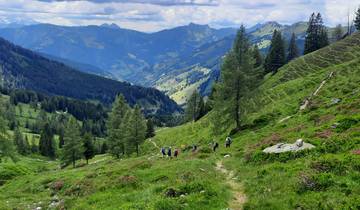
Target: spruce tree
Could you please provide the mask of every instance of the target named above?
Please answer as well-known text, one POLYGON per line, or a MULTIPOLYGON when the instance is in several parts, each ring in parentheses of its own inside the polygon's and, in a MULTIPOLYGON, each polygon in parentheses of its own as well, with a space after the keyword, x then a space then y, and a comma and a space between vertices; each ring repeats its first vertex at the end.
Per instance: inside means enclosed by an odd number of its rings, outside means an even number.
POLYGON ((14 143, 16 147, 18 153, 22 155, 24 155, 28 154, 28 149, 26 144, 22 133, 19 128, 16 128, 14 132, 14 143))
POLYGON ((323 24, 323 20, 320 13, 317 14, 313 13, 312 14, 309 20, 307 32, 306 30, 305 44, 304 49, 304 54, 307 54, 322 48, 328 45, 329 43, 327 31, 326 27, 323 24))
POLYGON ((285 49, 284 42, 282 38, 281 32, 274 30, 273 36, 272 38, 270 47, 269 52, 265 60, 265 72, 268 73, 276 73, 279 68, 283 66, 286 62, 285 49))
POLYGON ((41 155, 54 159, 56 155, 55 145, 54 140, 54 136, 49 123, 47 122, 45 122, 41 132, 39 143, 39 151, 41 155))
POLYGON ((37 145, 36 144, 34 136, 32 136, 31 143, 31 153, 35 154, 39 152, 39 149, 37 145))
POLYGON ((61 160, 63 164, 67 165, 71 163, 75 169, 75 167, 76 160, 82 159, 83 155, 84 149, 82 140, 80 134, 80 127, 75 118, 71 116, 65 127, 64 137, 64 141, 65 143, 62 150, 61 160))
POLYGON ((140 105, 136 105, 134 109, 134 110, 131 111, 131 116, 130 114, 129 120, 127 124, 128 135, 127 136, 127 141, 129 149, 130 153, 133 148, 134 148, 136 152, 137 156, 138 156, 140 151, 139 150, 140 145, 145 141, 146 131, 147 127, 146 126, 146 121, 141 111, 140 105))
POLYGON ((109 116, 109 118, 107 124, 108 133, 107 144, 108 152, 117 158, 120 158, 120 156, 125 154, 126 139, 126 135, 127 131, 126 129, 125 122, 124 122, 127 115, 130 110, 130 108, 126 102, 124 96, 122 95, 118 95, 120 96, 117 96, 113 104, 112 110, 109 116))
POLYGON ((85 133, 83 137, 84 154, 83 152, 83 154, 86 160, 87 164, 88 164, 88 160, 93 158, 95 155, 96 154, 95 147, 93 142, 93 138, 90 133, 85 133))
POLYGON ((289 43, 288 49, 287 62, 289 62, 294 59, 298 57, 299 56, 299 52, 296 44, 296 38, 294 33, 293 33, 289 43))
POLYGON ((185 112, 185 121, 188 122, 192 121, 194 122, 198 119, 199 113, 199 106, 201 102, 202 98, 198 91, 196 89, 192 94, 187 103, 187 106, 185 112))
POLYGON ((150 118, 147 120, 147 125, 146 138, 150 138, 155 136, 155 132, 153 120, 150 118))
POLYGON ((7 132, 7 124, 3 116, 4 114, 3 105, 0 101, 0 152, 0 163, 5 158, 11 158, 12 160, 16 160, 15 155, 15 153, 13 145, 10 140, 9 134, 7 132))
POLYGON ((341 24, 338 24, 335 28, 333 32, 332 37, 334 41, 337 41, 341 40, 344 34, 343 28, 341 24))
POLYGON ((216 134, 233 122, 236 126, 235 130, 239 130, 241 126, 241 116, 243 112, 241 108, 241 100, 245 98, 248 93, 256 86, 258 73, 254 67, 254 61, 248 38, 245 31, 245 27, 241 26, 237 34, 232 50, 226 55, 221 68, 221 77, 215 88, 214 95, 214 102, 213 109, 215 110, 212 119, 214 130, 216 134))
POLYGON ((253 57, 255 60, 255 62, 254 67, 257 68, 261 66, 262 66, 263 62, 263 58, 257 45, 255 45, 253 49, 253 57))
POLYGON ((355 18, 354 22, 356 30, 360 31, 360 6, 355 14, 355 18))

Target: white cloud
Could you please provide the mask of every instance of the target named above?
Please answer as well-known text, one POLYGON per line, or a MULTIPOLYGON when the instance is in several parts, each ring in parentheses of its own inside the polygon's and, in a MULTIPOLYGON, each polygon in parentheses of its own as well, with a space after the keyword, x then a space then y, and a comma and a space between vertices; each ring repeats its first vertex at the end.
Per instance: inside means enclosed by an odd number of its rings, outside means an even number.
POLYGON ((100 0, 87 0, 62 0, 58 1, 54 0, 14 0, 10 1, 6 0, 0 0, 0 16, 19 16, 27 18, 31 18, 37 21, 62 25, 83 25, 109 23, 115 23, 122 27, 145 31, 155 31, 176 26, 183 25, 193 22, 201 24, 209 24, 216 27, 238 26, 242 23, 248 26, 261 22, 272 21, 277 21, 281 23, 288 24, 300 21, 306 21, 312 12, 322 12, 326 24, 333 25, 340 23, 346 23, 348 10, 352 13, 355 8, 360 4, 360 0, 251 0, 146 0, 100 0))

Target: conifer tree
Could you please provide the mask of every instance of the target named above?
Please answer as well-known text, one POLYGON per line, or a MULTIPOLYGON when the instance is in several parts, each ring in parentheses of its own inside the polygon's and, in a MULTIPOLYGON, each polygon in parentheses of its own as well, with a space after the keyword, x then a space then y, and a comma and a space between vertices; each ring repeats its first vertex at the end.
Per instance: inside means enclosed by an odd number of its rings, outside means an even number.
POLYGON ((356 30, 360 31, 360 6, 355 14, 355 18, 354 22, 356 30))
POLYGON ((187 105, 185 112, 185 121, 188 122, 192 121, 194 122, 198 119, 199 115, 199 111, 200 105, 202 98, 198 91, 196 90, 195 90, 189 99, 187 105))
POLYGON ((296 38, 294 33, 293 33, 289 43, 288 49, 287 62, 289 62, 294 59, 298 57, 299 56, 299 52, 296 44, 296 38))
POLYGON ((83 156, 84 149, 82 140, 80 134, 80 127, 75 118, 71 116, 65 127, 64 137, 64 141, 65 143, 62 150, 61 161, 66 165, 72 163, 73 167, 75 168, 76 159, 77 160, 81 159, 83 156))
POLYGON ((273 36, 272 38, 270 47, 269 52, 265 60, 265 72, 268 73, 272 72, 273 74, 276 73, 279 68, 283 66, 286 62, 286 60, 284 42, 282 38, 281 32, 274 30, 273 36))
POLYGON ((6 124, 7 124, 3 116, 4 114, 3 105, 0 101, 0 152, 0 162, 5 158, 11 158, 12 160, 16 160, 15 155, 13 144, 11 142, 9 136, 7 132, 7 128, 6 124))
POLYGON ((137 156, 138 156, 140 151, 139 150, 140 145, 145 141, 146 131, 147 127, 146 126, 146 121, 141 111, 140 105, 136 105, 135 108, 131 112, 127 126, 128 133, 127 138, 128 142, 128 146, 130 149, 134 148, 136 152, 137 156))
POLYGON ((306 32, 305 43, 304 50, 304 54, 307 54, 317 50, 326 46, 329 44, 327 30, 325 26, 323 24, 323 20, 320 13, 317 14, 313 13, 312 14, 309 20, 308 27, 308 28, 306 32))
POLYGON ((255 62, 254 67, 256 68, 260 67, 263 63, 263 58, 257 45, 255 45, 253 49, 253 57, 255 60, 255 62))
POLYGON ((103 142, 100 149, 100 154, 105 154, 108 150, 108 148, 106 142, 103 142))
POLYGON ((65 143, 64 140, 64 128, 62 125, 59 131, 59 148, 62 148, 65 143))
POLYGON ((241 101, 257 83, 256 79, 258 75, 254 67, 255 62, 251 51, 249 41, 246 34, 244 25, 243 27, 242 25, 237 34, 232 50, 225 57, 221 70, 221 77, 215 88, 214 95, 214 102, 213 109, 216 110, 213 119, 214 131, 222 129, 225 125, 228 126, 230 122, 234 122, 236 126, 235 130, 239 130, 241 126, 241 118, 242 112, 241 105, 241 101))
POLYGON ((154 126, 153 119, 149 118, 147 121, 147 125, 146 138, 150 138, 155 136, 155 131, 154 126))
POLYGON ((45 122, 41 132, 39 143, 39 151, 41 155, 54 159, 56 155, 55 145, 54 140, 54 136, 49 123, 47 122, 45 122))
POLYGON ((27 153, 27 150, 23 136, 20 130, 18 129, 20 128, 16 128, 14 131, 14 143, 16 147, 18 153, 24 155, 28 154, 27 153))
POLYGON ((34 154, 39 152, 38 146, 36 144, 34 136, 32 136, 31 143, 31 153, 33 153, 34 154))
POLYGON ((126 138, 126 134, 127 132, 125 124, 125 119, 127 115, 127 114, 130 110, 130 108, 126 102, 124 96, 122 95, 118 95, 120 96, 117 96, 113 104, 112 110, 109 116, 108 123, 107 121, 108 135, 107 144, 108 148, 108 152, 117 158, 120 158, 120 156, 125 154, 126 138))
POLYGON ((335 28, 332 35, 334 41, 338 41, 341 40, 344 34, 343 28, 341 24, 338 24, 335 28))
POLYGON ((85 133, 83 137, 83 139, 84 153, 83 153, 87 163, 88 165, 88 160, 93 158, 95 156, 96 150, 95 152, 95 147, 93 142, 93 138, 90 133, 85 133))

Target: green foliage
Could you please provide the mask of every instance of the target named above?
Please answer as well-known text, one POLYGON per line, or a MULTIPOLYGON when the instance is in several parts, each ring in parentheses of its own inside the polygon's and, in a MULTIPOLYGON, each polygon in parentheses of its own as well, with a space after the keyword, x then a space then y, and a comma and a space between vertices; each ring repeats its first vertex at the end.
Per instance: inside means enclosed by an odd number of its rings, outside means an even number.
POLYGON ((299 52, 298 48, 296 44, 296 38, 295 33, 293 33, 290 40, 288 47, 287 54, 287 62, 289 62, 294 59, 298 57, 299 57, 299 52))
POLYGON ((23 135, 19 129, 20 128, 16 128, 14 132, 14 143, 16 147, 19 154, 26 155, 30 153, 30 148, 29 143, 27 137, 24 139, 23 135))
POLYGON ((198 120, 202 117, 207 113, 207 111, 205 107, 205 103, 203 98, 199 93, 197 90, 195 90, 188 100, 187 105, 185 112, 185 122, 189 122, 192 121, 194 122, 198 120))
POLYGON ((360 122, 360 120, 358 119, 350 118, 346 118, 341 120, 337 123, 339 123, 336 127, 336 131, 339 132, 343 132, 360 122))
POLYGON ((39 151, 41 155, 49 157, 53 159, 56 157, 56 149, 54 140, 54 136, 49 123, 47 122, 45 122, 40 135, 39 147, 39 151))
POLYGON ((338 24, 335 28, 333 32, 332 37, 334 41, 338 41, 342 39, 344 35, 344 33, 343 28, 341 24, 338 24))
POLYGON ((72 164, 75 169, 75 161, 81 159, 84 155, 84 148, 82 140, 80 134, 80 128, 75 118, 71 117, 70 118, 65 127, 64 140, 65 143, 62 150, 61 159, 62 163, 66 165, 72 163, 72 164))
POLYGON ((354 19, 355 27, 359 32, 360 30, 360 7, 359 7, 355 15, 355 21, 354 19))
POLYGON ((322 48, 328 45, 329 43, 328 39, 327 30, 325 26, 323 25, 323 21, 320 13, 316 14, 312 13, 308 24, 308 28, 306 32, 304 54, 307 54, 322 48))
POLYGON ((155 131, 153 119, 149 118, 151 119, 148 119, 146 123, 147 127, 146 134, 146 138, 150 138, 155 136, 155 131))
POLYGON ((96 150, 95 152, 95 147, 93 142, 93 138, 90 133, 86 133, 83 137, 83 142, 84 152, 83 154, 88 164, 88 160, 93 158, 95 156, 96 150))
POLYGON ((14 150, 12 142, 9 140, 10 138, 7 132, 7 129, 6 122, 3 117, 4 113, 3 112, 3 105, 1 101, 0 102, 0 163, 5 158, 11 157, 14 161, 15 159, 14 150))
POLYGON ((286 63, 286 59, 284 41, 283 39, 280 31, 274 30, 273 36, 272 38, 270 47, 269 52, 265 60, 265 65, 264 65, 266 74, 267 73, 271 73, 275 74, 279 68, 281 68, 286 63))
POLYGON ((130 113, 129 119, 126 126, 127 127, 127 131, 126 136, 127 140, 126 142, 127 151, 130 155, 135 149, 137 155, 139 155, 140 151, 139 152, 140 146, 145 140, 146 136, 146 131, 147 127, 146 125, 146 121, 142 113, 140 106, 136 105, 134 109, 130 113))
POLYGON ((257 68, 262 66, 263 64, 263 57, 258 47, 258 45, 255 45, 253 49, 253 57, 255 61, 254 67, 257 68))

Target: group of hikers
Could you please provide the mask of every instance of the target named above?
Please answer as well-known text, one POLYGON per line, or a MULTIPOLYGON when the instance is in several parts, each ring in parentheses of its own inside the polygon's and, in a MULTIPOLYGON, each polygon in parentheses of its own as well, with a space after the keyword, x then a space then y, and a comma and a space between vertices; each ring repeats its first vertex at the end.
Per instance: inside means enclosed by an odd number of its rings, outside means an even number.
MULTIPOLYGON (((172 158, 172 148, 170 147, 167 148, 163 147, 162 146, 161 151, 160 151, 163 157, 168 157, 172 158)), ((228 148, 230 147, 232 143, 232 139, 228 136, 225 140, 225 147, 228 148)), ((214 141, 212 144, 212 148, 215 153, 219 146, 218 142, 214 141)), ((174 151, 173 157, 174 156, 176 159, 179 155, 179 150, 177 147, 174 151)), ((197 150, 197 146, 195 143, 192 147, 192 152, 196 152, 197 150)))

